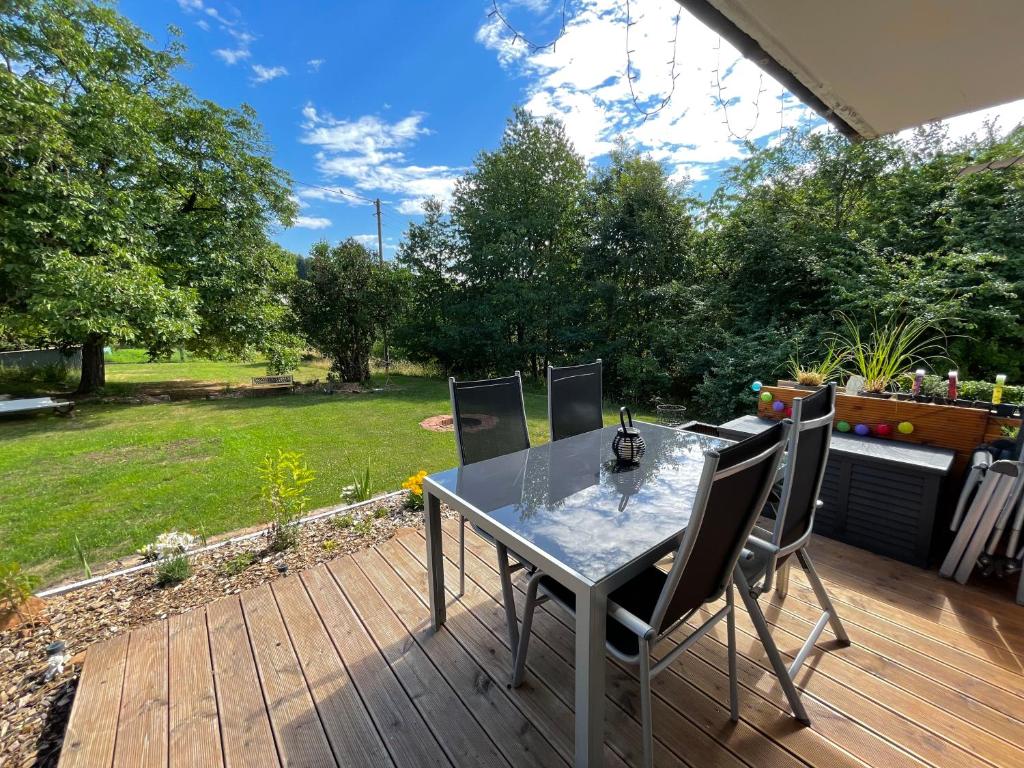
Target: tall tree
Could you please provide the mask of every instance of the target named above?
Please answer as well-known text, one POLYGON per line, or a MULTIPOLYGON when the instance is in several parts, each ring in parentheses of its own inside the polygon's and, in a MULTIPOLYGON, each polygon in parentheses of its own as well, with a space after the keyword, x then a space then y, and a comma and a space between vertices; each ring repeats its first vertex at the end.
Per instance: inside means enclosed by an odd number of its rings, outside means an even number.
POLYGON ((480 153, 471 170, 455 186, 451 216, 461 239, 462 255, 459 265, 466 318, 474 323, 475 346, 486 354, 477 367, 504 368, 517 367, 539 377, 549 356, 563 354, 571 343, 571 327, 579 283, 578 267, 586 230, 583 206, 586 190, 586 164, 575 151, 560 122, 552 118, 537 118, 517 107, 507 125, 498 151, 480 153))
POLYGON ((389 307, 396 281, 400 279, 392 265, 380 263, 362 244, 350 238, 333 247, 322 241, 313 246, 308 264, 309 279, 296 281, 292 291, 291 306, 303 335, 331 361, 331 370, 346 382, 367 382, 370 377, 370 356, 377 332, 387 320, 385 309, 389 307))
POLYGON ((253 109, 229 110, 199 99, 173 79, 173 69, 183 61, 175 29, 169 47, 156 51, 147 35, 103 2, 71 0, 25 0, 4 5, 0 15, 0 255, 0 321, 22 335, 63 346, 83 345, 82 393, 104 385, 103 346, 113 341, 138 343, 158 355, 181 345, 196 350, 234 350, 267 344, 285 311, 281 298, 294 274, 292 257, 269 241, 266 230, 276 223, 288 224, 295 212, 286 175, 273 166, 253 109))

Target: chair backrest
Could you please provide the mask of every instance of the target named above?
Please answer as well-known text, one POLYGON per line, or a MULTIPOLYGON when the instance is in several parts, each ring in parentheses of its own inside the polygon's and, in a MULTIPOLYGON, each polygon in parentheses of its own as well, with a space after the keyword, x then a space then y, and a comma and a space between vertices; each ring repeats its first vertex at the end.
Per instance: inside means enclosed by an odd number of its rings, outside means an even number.
POLYGON ((831 383, 807 397, 794 399, 792 407, 792 427, 789 433, 785 474, 773 534, 773 543, 783 550, 803 542, 812 532, 814 514, 827 464, 835 411, 836 383, 831 383))
POLYGON ((516 371, 513 376, 485 380, 457 382, 454 378, 449 378, 451 404, 457 452, 460 465, 470 464, 525 449, 530 447, 520 373, 516 371))
POLYGON ((548 413, 551 440, 555 441, 603 427, 602 388, 602 361, 598 358, 595 363, 562 367, 547 366, 548 413))
POLYGON ((660 635, 705 603, 718 598, 731 582, 734 569, 773 485, 791 422, 787 419, 754 436, 717 452, 706 452, 703 472, 689 523, 652 617, 651 624, 660 635))

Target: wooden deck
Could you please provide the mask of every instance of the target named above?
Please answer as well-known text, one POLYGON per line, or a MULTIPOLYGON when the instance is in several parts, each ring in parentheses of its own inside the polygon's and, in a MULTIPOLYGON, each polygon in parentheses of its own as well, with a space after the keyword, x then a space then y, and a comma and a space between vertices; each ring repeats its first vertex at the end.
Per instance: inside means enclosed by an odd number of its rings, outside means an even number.
MULTIPOLYGON (((509 661, 493 548, 468 534, 467 594, 449 605, 447 626, 435 636, 427 627, 425 545, 421 532, 407 531, 385 544, 94 646, 87 655, 60 766, 172 766, 567 766, 573 758, 573 631, 555 607, 538 611, 527 679, 519 690, 506 689, 509 661)), ((822 539, 811 550, 854 644, 842 650, 825 637, 798 677, 814 726, 801 728, 790 716, 745 613, 738 616, 742 720, 730 725, 723 625, 654 680, 656 760, 662 766, 942 766, 1024 766, 1024 611, 1005 598, 940 579, 936 575, 822 539)), ((607 766, 638 765, 641 750, 637 683, 632 669, 608 662, 607 766)), ((817 616, 813 596, 799 572, 794 572, 788 598, 765 605, 779 648, 794 653, 817 616)), ((446 551, 455 552, 451 523, 446 551)))

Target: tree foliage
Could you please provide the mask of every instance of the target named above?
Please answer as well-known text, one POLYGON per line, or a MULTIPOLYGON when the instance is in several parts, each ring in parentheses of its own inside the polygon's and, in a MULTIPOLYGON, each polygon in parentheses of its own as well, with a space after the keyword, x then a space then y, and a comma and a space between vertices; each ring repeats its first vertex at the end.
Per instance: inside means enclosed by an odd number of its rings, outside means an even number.
POLYGON ((295 282, 291 296, 291 306, 302 334, 331 361, 331 370, 346 382, 367 382, 370 377, 370 356, 376 335, 391 324, 393 294, 402 277, 392 265, 378 262, 362 244, 351 238, 333 247, 322 241, 314 246, 308 264, 308 279, 295 282))
POLYGON ((170 45, 155 50, 148 36, 105 3, 70 0, 25 0, 4 5, 0 19, 0 322, 21 338, 66 346, 84 344, 83 391, 103 384, 102 346, 111 341, 135 343, 158 355, 180 346, 205 352, 264 346, 284 315, 281 294, 295 272, 292 257, 267 239, 269 226, 289 222, 294 213, 287 176, 273 165, 253 109, 230 110, 200 99, 174 79, 173 70, 182 63, 178 33, 172 29, 170 45))
POLYGON ((507 373, 516 367, 539 376, 542 365, 604 358, 607 392, 630 401, 648 402, 654 394, 693 402, 699 415, 720 419, 753 405, 749 382, 780 374, 792 356, 813 362, 840 324, 839 312, 867 325, 872 318, 938 321, 951 341, 948 352, 964 377, 987 378, 1000 371, 1019 381, 1024 372, 1024 168, 960 175, 968 164, 1024 154, 1024 127, 1001 137, 993 130, 980 138, 951 143, 942 125, 925 126, 908 139, 886 138, 852 144, 833 132, 794 131, 776 145, 757 151, 729 172, 722 187, 706 202, 688 196, 656 161, 619 146, 605 164, 587 173, 558 123, 517 110, 497 151, 482 153, 458 187, 448 217, 440 203, 429 206, 423 224, 411 224, 398 256, 411 275, 411 312, 398 333, 419 360, 435 360, 457 374, 507 373))

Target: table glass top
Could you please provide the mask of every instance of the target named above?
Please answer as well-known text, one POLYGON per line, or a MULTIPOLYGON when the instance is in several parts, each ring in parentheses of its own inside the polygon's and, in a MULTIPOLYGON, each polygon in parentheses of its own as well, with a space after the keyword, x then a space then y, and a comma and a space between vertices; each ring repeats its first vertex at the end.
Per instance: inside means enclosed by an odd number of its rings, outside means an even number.
POLYGON ((731 445, 731 441, 640 422, 638 427, 647 447, 638 467, 619 468, 610 447, 617 428, 613 426, 430 476, 430 480, 593 584, 680 534, 686 527, 702 471, 705 452, 731 445))

